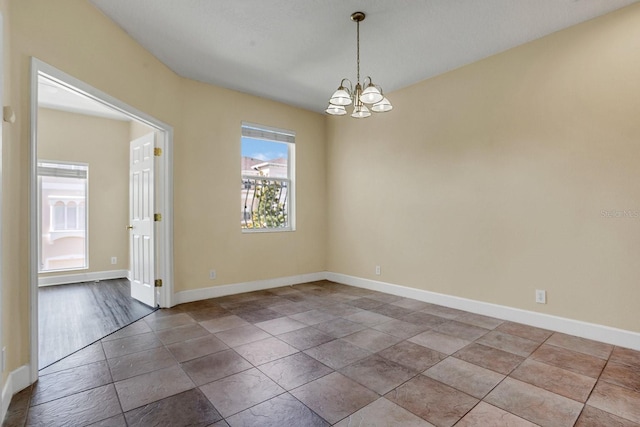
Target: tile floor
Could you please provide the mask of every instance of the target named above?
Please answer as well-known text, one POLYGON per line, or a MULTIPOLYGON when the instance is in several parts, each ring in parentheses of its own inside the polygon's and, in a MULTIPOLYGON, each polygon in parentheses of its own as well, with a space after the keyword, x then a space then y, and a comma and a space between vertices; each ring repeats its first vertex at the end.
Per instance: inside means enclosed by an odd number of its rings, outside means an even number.
POLYGON ((640 427, 640 352, 413 300, 328 282, 317 282, 195 302, 154 313, 42 371, 38 383, 13 398, 4 426, 323 426, 633 426, 640 427))

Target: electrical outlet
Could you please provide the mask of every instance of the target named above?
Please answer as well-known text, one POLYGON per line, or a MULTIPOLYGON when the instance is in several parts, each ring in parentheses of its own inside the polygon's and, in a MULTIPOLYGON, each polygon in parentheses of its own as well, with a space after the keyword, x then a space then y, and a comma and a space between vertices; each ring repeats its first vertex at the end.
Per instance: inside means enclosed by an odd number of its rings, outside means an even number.
POLYGON ((209 275, 209 279, 212 280, 216 279, 216 271, 214 270, 210 270, 209 275))
POLYGON ((546 304, 546 291, 544 290, 536 290, 535 293, 535 302, 541 304, 546 304))
POLYGON ((111 263, 112 265, 116 265, 117 263, 117 257, 113 256, 112 258, 111 256, 111 263))
POLYGON ((376 265, 375 270, 375 274, 377 275, 381 275, 381 267, 378 265, 376 265))

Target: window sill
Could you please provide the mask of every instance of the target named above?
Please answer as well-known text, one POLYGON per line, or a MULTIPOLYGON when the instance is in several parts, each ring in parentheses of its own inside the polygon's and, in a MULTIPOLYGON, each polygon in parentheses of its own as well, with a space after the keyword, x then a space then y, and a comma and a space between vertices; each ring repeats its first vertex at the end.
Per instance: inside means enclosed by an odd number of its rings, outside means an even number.
POLYGON ((265 233, 273 233, 290 232, 294 232, 295 230, 294 228, 288 227, 287 228, 283 228, 261 229, 241 229, 242 233, 244 234, 265 233))
POLYGON ((83 273, 90 269, 89 268, 88 266, 86 267, 74 267, 57 269, 41 270, 38 271, 38 274, 46 275, 50 273, 60 273, 65 272, 67 273, 72 272, 76 272, 83 273))

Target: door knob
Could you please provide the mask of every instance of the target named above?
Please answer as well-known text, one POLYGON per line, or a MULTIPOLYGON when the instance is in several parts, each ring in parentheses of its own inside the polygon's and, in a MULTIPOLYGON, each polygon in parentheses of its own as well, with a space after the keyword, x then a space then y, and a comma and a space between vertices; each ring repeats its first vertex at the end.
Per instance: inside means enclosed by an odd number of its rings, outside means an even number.
POLYGON ((134 227, 131 225, 130 225, 125 228, 128 230, 132 230, 134 227))

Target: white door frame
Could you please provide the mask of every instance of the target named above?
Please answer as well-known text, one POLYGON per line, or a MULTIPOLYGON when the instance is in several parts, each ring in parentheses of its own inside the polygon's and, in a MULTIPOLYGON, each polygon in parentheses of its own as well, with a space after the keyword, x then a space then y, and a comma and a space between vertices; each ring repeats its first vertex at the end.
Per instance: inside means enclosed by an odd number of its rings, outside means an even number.
POLYGON ((30 208, 29 263, 31 336, 30 378, 33 383, 38 379, 38 235, 39 225, 37 207, 37 133, 38 101, 38 77, 42 75, 74 90, 149 126, 159 132, 156 143, 163 151, 156 164, 156 211, 162 214, 162 221, 156 224, 156 276, 164 281, 159 293, 158 304, 162 307, 171 307, 173 303, 173 127, 107 94, 32 56, 31 61, 30 144, 30 208))
MULTIPOLYGON (((2 242, 3 242, 2 223, 2 174, 3 126, 4 116, 0 121, 0 307, 2 307, 2 281, 3 265, 2 242)), ((4 63, 3 59, 4 33, 3 16, 0 11, 0 106, 4 106, 3 90, 4 84, 4 63)), ((4 349, 2 317, 0 314, 0 348, 2 352, 0 355, 0 378, 3 374, 6 355, 4 349)), ((0 379, 0 420, 4 418, 5 412, 5 405, 9 407, 9 402, 4 403, 3 399, 4 385, 0 379)), ((11 395, 7 398, 11 399, 11 395)))

